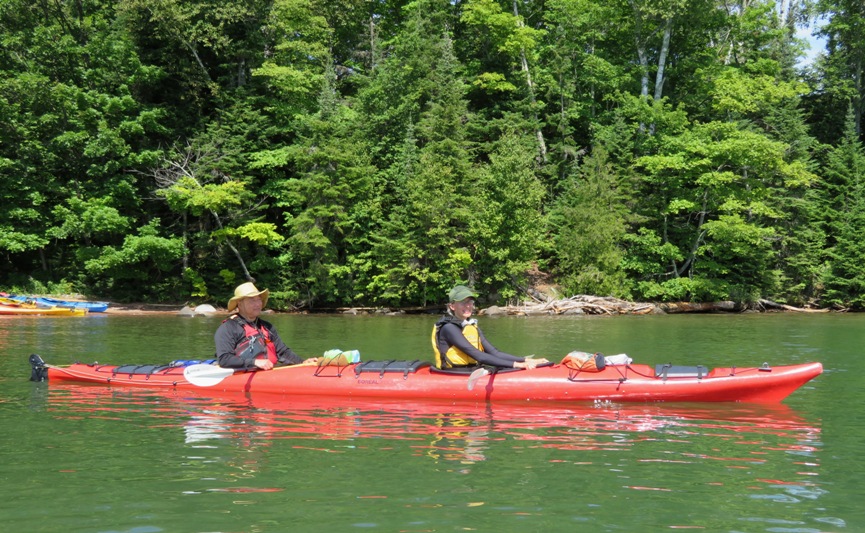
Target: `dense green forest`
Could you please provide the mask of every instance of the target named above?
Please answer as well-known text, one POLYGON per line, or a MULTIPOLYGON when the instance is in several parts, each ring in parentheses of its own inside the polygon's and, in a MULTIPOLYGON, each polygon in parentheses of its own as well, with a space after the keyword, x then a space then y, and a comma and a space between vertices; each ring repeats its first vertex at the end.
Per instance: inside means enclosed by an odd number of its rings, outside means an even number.
POLYGON ((236 285, 250 278, 272 291, 271 306, 282 309, 345 306, 419 306, 440 303, 454 282, 471 283, 490 301, 513 301, 535 282, 558 284, 565 295, 588 294, 652 301, 776 300, 790 305, 865 308, 865 156, 862 117, 865 106, 865 2, 855 0, 0 0, 0 290, 86 294, 123 301, 224 301, 236 285), (817 26, 826 46, 814 62, 802 64, 806 47, 796 30, 817 26))

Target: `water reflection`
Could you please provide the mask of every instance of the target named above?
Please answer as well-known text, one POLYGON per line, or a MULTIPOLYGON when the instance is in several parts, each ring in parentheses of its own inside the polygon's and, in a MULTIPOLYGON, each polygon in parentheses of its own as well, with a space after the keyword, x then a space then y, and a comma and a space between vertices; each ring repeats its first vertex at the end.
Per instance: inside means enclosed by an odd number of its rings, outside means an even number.
POLYGON ((736 464, 760 464, 779 451, 796 457, 796 462, 804 471, 817 467, 815 453, 820 443, 820 428, 786 405, 717 404, 624 404, 602 403, 565 406, 558 404, 491 404, 388 401, 344 398, 254 396, 225 394, 214 397, 203 391, 158 391, 60 384, 52 385, 42 400, 55 416, 127 419, 132 412, 182 428, 186 444, 194 449, 216 445, 218 440, 237 440, 244 447, 274 439, 293 439, 297 447, 307 447, 330 453, 343 453, 353 445, 373 439, 379 442, 408 441, 414 453, 437 461, 484 462, 491 441, 510 441, 524 445, 564 451, 585 451, 625 452, 644 442, 665 442, 670 453, 639 459, 643 462, 726 462, 736 464), (681 445, 708 438, 725 444, 724 448, 681 445), (740 453, 730 455, 731 445, 740 453))
POLYGON ((818 516, 827 521, 836 518, 811 510, 828 499, 821 460, 821 424, 786 405, 706 404, 483 404, 231 395, 214 396, 203 391, 158 391, 66 384, 34 387, 30 407, 45 412, 61 428, 73 424, 87 429, 64 437, 67 447, 93 447, 92 457, 67 457, 53 468, 65 469, 71 460, 84 472, 112 453, 112 443, 157 440, 124 452, 115 461, 122 472, 144 460, 172 460, 171 490, 183 495, 182 505, 215 508, 246 506, 280 497, 277 493, 303 493, 307 505, 325 505, 335 497, 357 503, 374 497, 400 500, 416 512, 424 512, 409 495, 448 506, 487 505, 520 497, 528 485, 541 503, 518 509, 554 515, 569 513, 597 524, 622 518, 612 509, 625 500, 640 506, 667 509, 653 521, 672 527, 695 527, 731 531, 739 521, 749 530, 771 531, 779 525, 769 520, 790 520, 788 527, 804 528, 818 516), (574 512, 573 498, 561 494, 566 489, 598 505, 574 512), (435 499, 413 486, 419 484, 438 488, 435 499), (105 437, 102 447, 85 437, 92 431, 105 437))

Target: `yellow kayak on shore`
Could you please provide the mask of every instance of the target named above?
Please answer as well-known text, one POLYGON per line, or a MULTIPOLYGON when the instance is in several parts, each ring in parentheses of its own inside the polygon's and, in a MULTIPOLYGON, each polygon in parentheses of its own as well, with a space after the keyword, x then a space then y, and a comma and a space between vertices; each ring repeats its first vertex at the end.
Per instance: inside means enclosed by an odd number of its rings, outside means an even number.
POLYGON ((0 297, 0 315, 26 315, 49 316, 84 316, 88 313, 86 309, 81 309, 52 306, 41 306, 35 303, 23 302, 0 297))

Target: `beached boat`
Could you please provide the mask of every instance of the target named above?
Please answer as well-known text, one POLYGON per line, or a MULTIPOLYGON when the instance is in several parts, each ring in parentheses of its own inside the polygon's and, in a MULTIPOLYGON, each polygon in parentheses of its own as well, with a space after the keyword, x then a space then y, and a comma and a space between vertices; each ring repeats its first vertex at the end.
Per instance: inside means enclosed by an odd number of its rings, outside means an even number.
POLYGON ((60 307, 78 309, 84 309, 90 312, 97 313, 106 312, 109 305, 107 302, 95 301, 57 299, 48 297, 19 295, 7 294, 4 298, 22 303, 33 303, 39 306, 48 307, 60 307))
POLYGON ((489 373, 484 370, 440 371, 423 361, 393 360, 322 366, 305 364, 278 368, 268 371, 244 371, 222 368, 213 364, 169 365, 108 365, 76 363, 66 366, 47 365, 39 355, 33 354, 29 357, 33 370, 31 379, 38 381, 95 383, 117 387, 144 387, 156 389, 206 389, 210 394, 227 393, 249 393, 258 395, 350 397, 440 401, 524 401, 557 402, 607 401, 622 402, 737 402, 778 403, 822 372, 822 365, 817 362, 784 366, 728 367, 716 368, 634 364, 608 365, 600 371, 591 372, 575 370, 559 363, 528 371, 510 369, 489 373))
POLYGON ((34 303, 20 302, 6 298, 0 298, 0 315, 26 315, 49 316, 84 316, 89 312, 85 309, 77 309, 64 307, 46 306, 42 306, 34 303))

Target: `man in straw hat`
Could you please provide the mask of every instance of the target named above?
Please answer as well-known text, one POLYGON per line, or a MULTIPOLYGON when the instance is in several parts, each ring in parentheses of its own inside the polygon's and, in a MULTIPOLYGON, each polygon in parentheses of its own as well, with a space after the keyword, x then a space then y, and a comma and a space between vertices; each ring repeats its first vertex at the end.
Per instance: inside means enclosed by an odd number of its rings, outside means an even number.
POLYGON ((276 366, 290 365, 305 362, 316 363, 318 358, 311 358, 304 361, 282 341, 272 324, 259 318, 269 298, 269 293, 267 289, 259 291, 251 281, 237 287, 227 306, 230 316, 219 327, 214 336, 217 357, 219 365, 226 368, 234 368, 270 370, 276 366))
POLYGON ((482 365, 499 368, 533 369, 539 365, 550 364, 544 358, 520 357, 503 352, 494 347, 484 336, 477 325, 477 320, 471 318, 475 308, 475 299, 478 295, 475 291, 464 285, 457 285, 449 293, 449 301, 447 305, 447 314, 437 321, 432 330, 432 344, 434 349, 435 363, 438 368, 475 367, 482 365))

